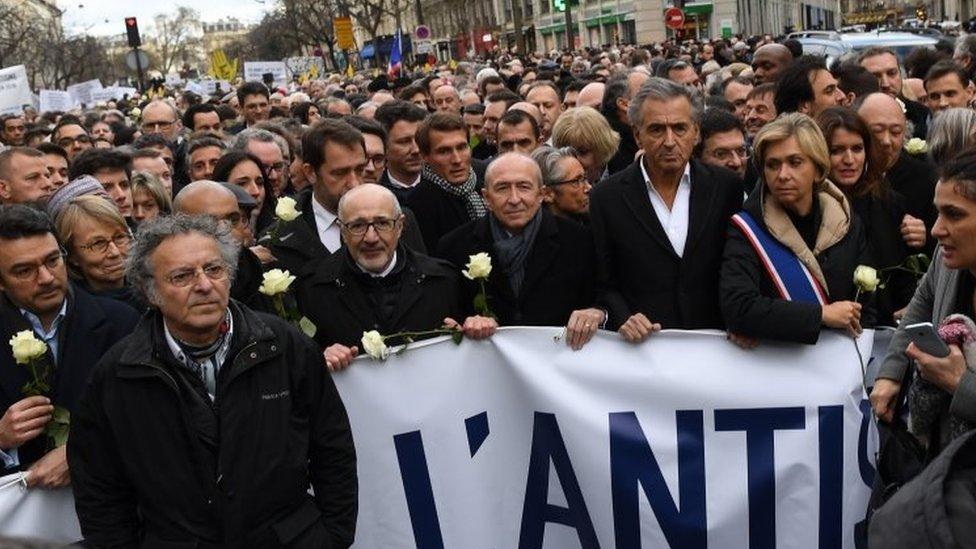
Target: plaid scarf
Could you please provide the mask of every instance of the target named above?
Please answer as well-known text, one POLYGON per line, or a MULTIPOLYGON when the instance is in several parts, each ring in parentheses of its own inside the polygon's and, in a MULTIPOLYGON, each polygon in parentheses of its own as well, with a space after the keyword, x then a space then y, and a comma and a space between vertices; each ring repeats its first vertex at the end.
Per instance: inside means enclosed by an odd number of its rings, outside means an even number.
POLYGON ((463 198, 468 216, 472 220, 478 219, 485 216, 487 212, 482 196, 477 192, 477 179, 474 170, 469 167, 469 175, 467 180, 463 184, 457 185, 448 182, 425 164, 423 168, 422 176, 430 180, 441 189, 449 194, 463 198))

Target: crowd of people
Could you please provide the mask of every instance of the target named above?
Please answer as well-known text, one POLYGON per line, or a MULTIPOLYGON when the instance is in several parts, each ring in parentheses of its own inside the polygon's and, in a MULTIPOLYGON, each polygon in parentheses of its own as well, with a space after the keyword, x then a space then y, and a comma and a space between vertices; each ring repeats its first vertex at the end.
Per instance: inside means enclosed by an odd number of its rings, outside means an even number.
MULTIPOLYGON (((0 352, 0 456, 5 474, 24 470, 32 488, 72 486, 83 533, 90 547, 349 547, 357 526, 356 457, 349 422, 329 373, 353 366, 366 331, 389 335, 446 328, 473 340, 491 338, 499 326, 564 326, 566 344, 578 351, 602 328, 635 345, 662 329, 726 329, 731 343, 747 349, 772 341, 814 344, 826 328, 858 336, 863 329, 974 315, 976 277, 976 113, 973 109, 976 35, 907 55, 877 46, 827 64, 792 41, 761 37, 517 56, 508 54, 417 73, 336 75, 280 88, 243 81, 227 96, 202 97, 178 90, 65 112, 25 112, 0 118, 0 327, 8 340, 25 331, 45 345, 37 355, 0 352), (71 414, 67 445, 56 445, 48 435, 64 409, 71 414), (868 294, 854 279, 858 266, 874 267, 882 284, 868 294), (489 255, 491 272, 473 277, 473 255, 489 255), (285 281, 282 294, 268 291, 269 277, 285 281), (922 254, 933 258, 927 275, 917 267, 922 254), (39 380, 43 389, 26 395, 23 387, 39 380)), ((955 345, 944 359, 918 350, 903 329, 897 331, 869 398, 882 425, 898 423, 905 401, 913 408, 911 431, 934 457, 976 423, 976 367, 955 345)))

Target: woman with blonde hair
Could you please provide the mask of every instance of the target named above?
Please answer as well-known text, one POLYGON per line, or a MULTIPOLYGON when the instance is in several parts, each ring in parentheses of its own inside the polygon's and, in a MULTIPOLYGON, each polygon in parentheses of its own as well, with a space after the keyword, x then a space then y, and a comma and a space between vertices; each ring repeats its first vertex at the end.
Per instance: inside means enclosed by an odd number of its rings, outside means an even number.
POLYGON ((59 213, 54 221, 59 240, 67 253, 66 260, 70 275, 81 288, 94 295, 112 298, 127 303, 139 311, 145 310, 145 305, 139 302, 125 284, 124 265, 132 239, 128 226, 114 203, 103 197, 94 195, 83 195, 70 200, 59 213))
POLYGON ((866 240, 860 223, 843 192, 828 179, 831 165, 829 152, 822 131, 810 117, 797 113, 784 115, 763 127, 754 139, 754 156, 762 182, 746 201, 743 211, 732 218, 724 253, 720 279, 721 306, 727 329, 735 342, 746 347, 754 346, 759 338, 812 344, 816 342, 823 327, 841 329, 853 335, 859 334, 863 326, 873 326, 873 312, 855 301, 854 271, 865 259, 866 240))
POLYGON ((567 110, 560 115, 552 130, 552 145, 557 148, 572 147, 577 153, 577 158, 583 165, 589 182, 595 184, 608 176, 607 164, 616 153, 620 143, 620 135, 612 129, 604 116, 591 107, 576 107, 567 110))

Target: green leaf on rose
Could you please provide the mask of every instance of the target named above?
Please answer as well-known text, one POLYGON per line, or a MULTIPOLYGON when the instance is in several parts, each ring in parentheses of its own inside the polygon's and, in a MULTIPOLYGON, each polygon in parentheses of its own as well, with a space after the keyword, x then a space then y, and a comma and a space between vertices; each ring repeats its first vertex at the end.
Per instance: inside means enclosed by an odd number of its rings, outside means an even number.
POLYGON ((298 323, 300 329, 307 337, 313 338, 317 332, 317 328, 311 320, 304 316, 302 316, 298 323))

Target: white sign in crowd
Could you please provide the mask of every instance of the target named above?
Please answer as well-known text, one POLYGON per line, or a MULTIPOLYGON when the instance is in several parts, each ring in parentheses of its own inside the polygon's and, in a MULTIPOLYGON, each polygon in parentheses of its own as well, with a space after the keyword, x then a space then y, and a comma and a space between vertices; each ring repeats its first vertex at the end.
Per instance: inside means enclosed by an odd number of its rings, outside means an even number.
MULTIPOLYGON (((877 439, 862 386, 862 372, 853 339, 838 333, 824 333, 816 346, 766 343, 751 351, 740 350, 718 332, 661 332, 642 345, 625 344, 618 335, 601 332, 579 353, 568 349, 557 328, 503 328, 489 340, 454 344, 447 338, 418 344, 384 362, 361 359, 334 378, 349 414, 358 459, 359 513, 355 549, 530 548, 536 549, 788 547, 792 549, 854 548, 854 527, 865 519, 877 439)), ((0 535, 20 534, 66 541, 79 534, 68 491, 23 490, 16 482, 0 489, 0 535)), ((865 358, 871 356, 873 334, 867 331, 858 343, 865 358)))

